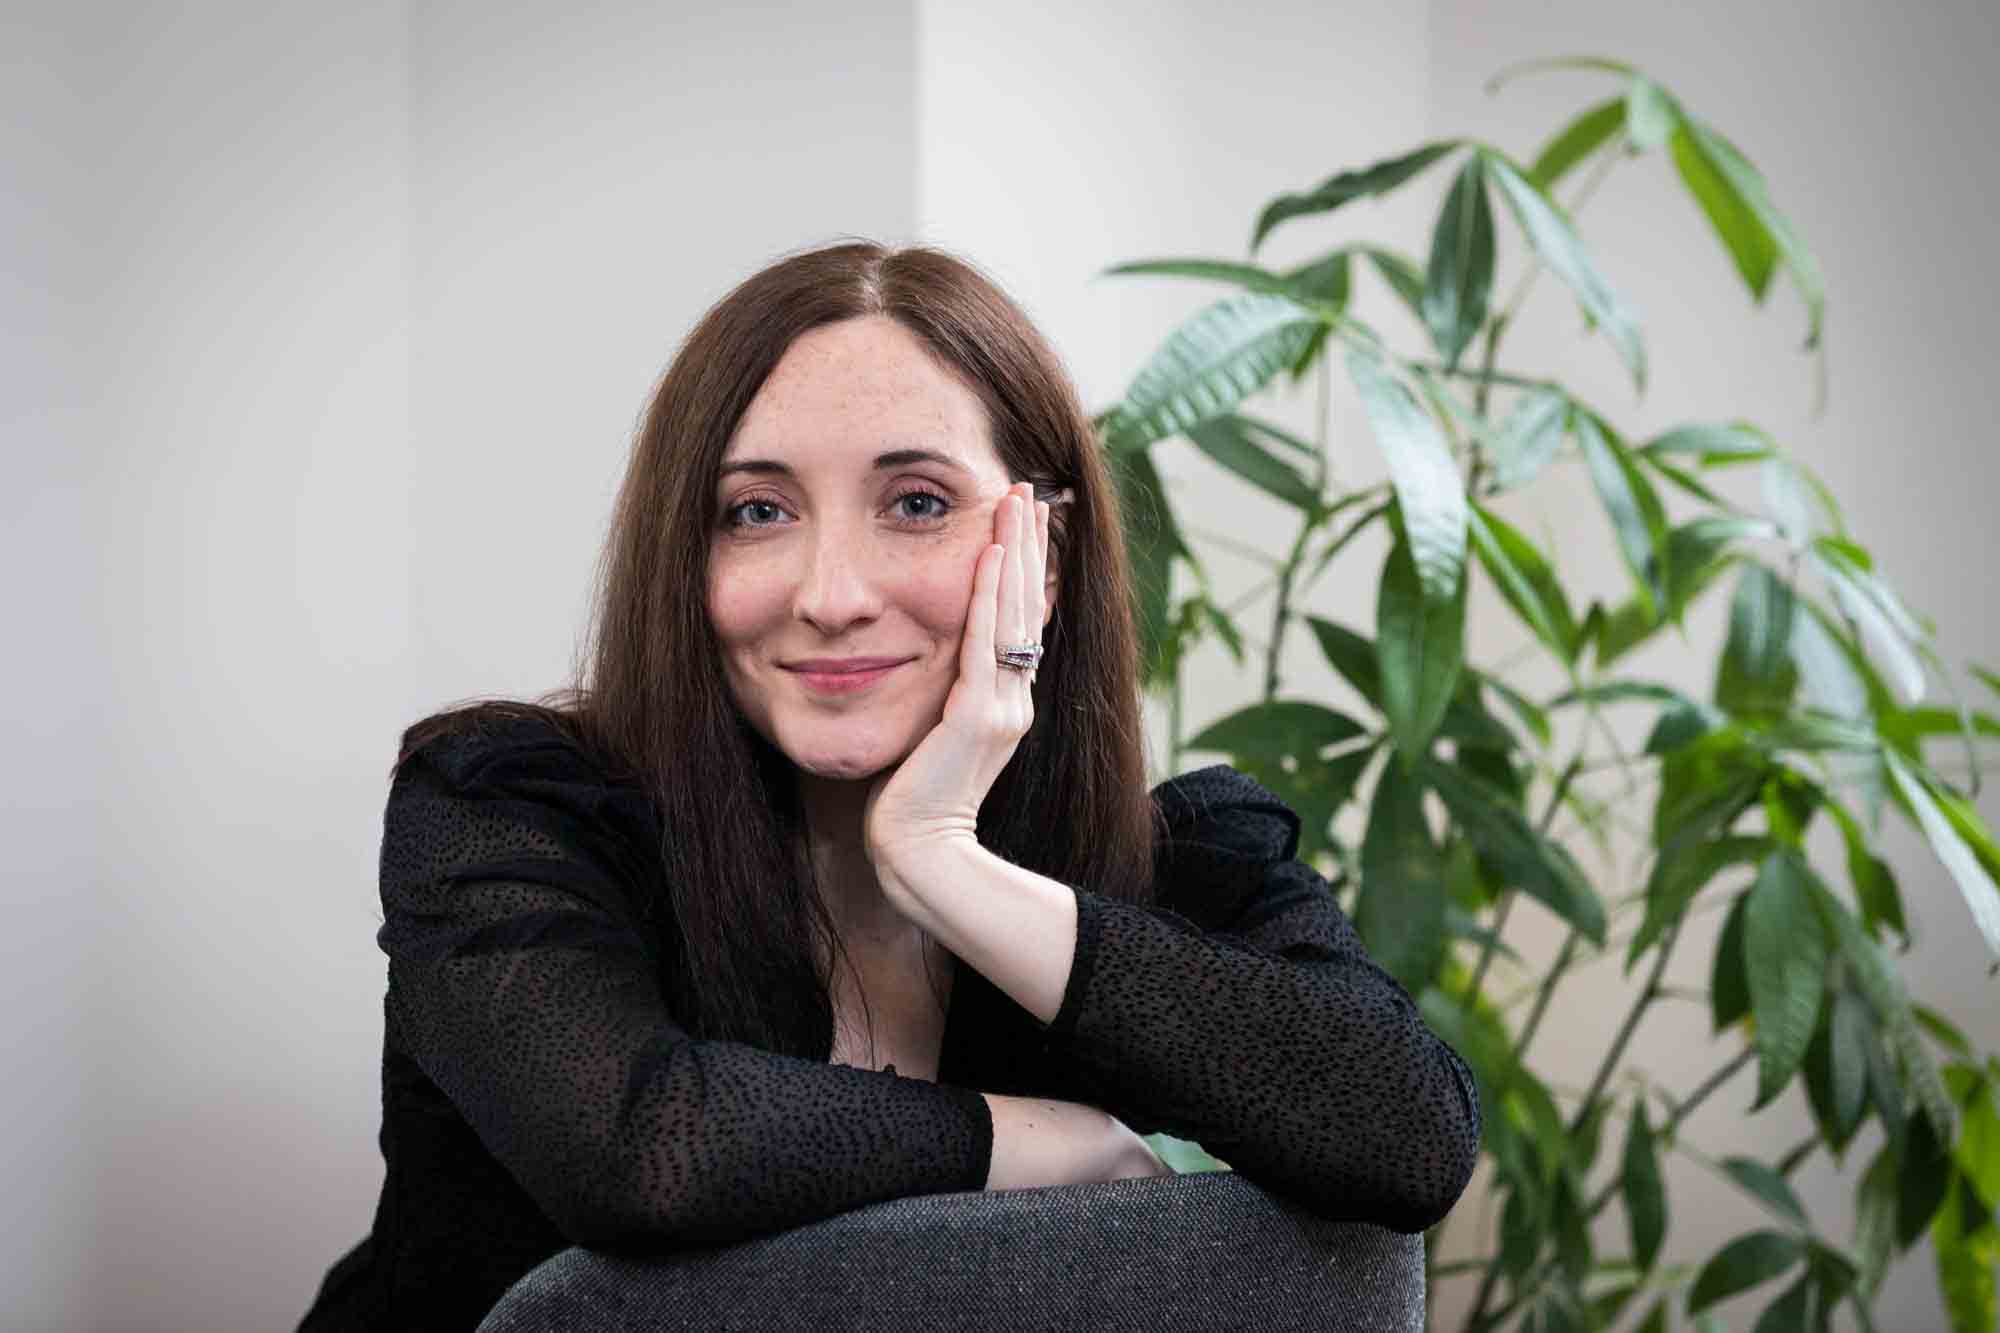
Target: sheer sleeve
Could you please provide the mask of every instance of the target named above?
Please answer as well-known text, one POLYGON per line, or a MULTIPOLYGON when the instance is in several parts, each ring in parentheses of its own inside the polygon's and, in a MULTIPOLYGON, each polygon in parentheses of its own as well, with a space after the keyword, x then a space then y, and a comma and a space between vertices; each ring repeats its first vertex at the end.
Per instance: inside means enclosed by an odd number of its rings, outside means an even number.
POLYGON ((385 919, 377 940, 389 959, 388 1018, 392 1038, 440 1089, 491 1153, 571 1243, 629 1252, 718 1245, 820 1219, 864 1204, 912 1194, 984 1189, 990 1161, 992 1124, 987 1103, 977 1091, 777 1054, 746 1044, 694 1039, 669 1016, 655 961, 633 909, 634 884, 600 814, 607 794, 581 754, 556 741, 469 745, 446 740, 413 756, 392 784, 385 817, 380 880, 385 919))
POLYGON ((1155 791, 1172 835, 1160 858, 1157 906, 1141 907, 1078 888, 1078 941, 1068 986, 1045 1040, 1107 1108, 1141 1134, 1161 1131, 1192 1140, 1246 1175, 1328 1217, 1375 1222, 1409 1234, 1435 1224, 1453 1207, 1476 1165, 1481 1127, 1477 1087, 1458 1053, 1428 1029, 1404 987, 1369 960, 1325 879, 1295 857, 1299 818, 1261 785, 1223 764, 1170 780, 1155 791))

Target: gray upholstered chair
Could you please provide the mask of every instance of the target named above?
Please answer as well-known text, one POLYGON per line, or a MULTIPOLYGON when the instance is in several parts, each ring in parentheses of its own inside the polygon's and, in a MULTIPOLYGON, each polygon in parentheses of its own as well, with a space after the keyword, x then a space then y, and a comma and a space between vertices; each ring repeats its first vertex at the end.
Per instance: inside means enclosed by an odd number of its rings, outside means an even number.
POLYGON ((716 1333, 1007 1330, 1089 1331, 1341 1330, 1345 1333, 1421 1333, 1424 1322, 1424 1238, 1365 1224, 1329 1222, 1274 1195, 1233 1172, 1221 1171, 1020 1190, 922 1195, 885 1202, 729 1247, 638 1261, 574 1248, 559 1253, 517 1281, 483 1321, 477 1333, 664 1333, 669 1330, 712 1330, 716 1333))

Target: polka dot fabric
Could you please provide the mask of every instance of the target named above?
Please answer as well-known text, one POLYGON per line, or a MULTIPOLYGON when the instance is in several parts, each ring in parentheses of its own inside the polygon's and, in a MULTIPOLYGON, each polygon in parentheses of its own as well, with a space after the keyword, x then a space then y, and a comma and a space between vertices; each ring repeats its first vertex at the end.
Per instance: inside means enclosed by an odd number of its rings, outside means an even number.
POLYGON ((1461 1057, 1427 1028, 1404 987, 1370 961, 1324 879, 1296 857, 1298 817, 1256 782, 1221 764, 1162 783, 1155 793, 1175 834, 1161 852, 1159 905, 1146 908, 1079 891, 1078 947, 1067 992, 1047 1036, 1107 1108, 1140 1133, 1165 1132, 1193 1140, 1255 1181, 1330 1219, 1372 1221, 1405 1233, 1424 1230, 1448 1214, 1476 1166, 1481 1126, 1477 1087, 1461 1057))
POLYGON ((652 810, 635 789, 614 784, 545 723, 518 721, 436 740, 406 764, 389 792, 381 847, 382 948, 388 958, 380 1145, 387 1170, 371 1233, 330 1269, 301 1329, 473 1329, 508 1285, 568 1244, 633 1253, 722 1245, 903 1195, 983 1189, 993 1130, 983 1091, 1037 1094, 1104 1106, 1143 1134, 1160 1128, 1196 1140, 1251 1178, 1329 1215, 1418 1230, 1447 1212, 1469 1177, 1479 1141, 1478 1099, 1464 1064, 1424 1026, 1403 989, 1367 960, 1323 880, 1295 859, 1298 818, 1256 783, 1222 764, 1166 782, 1154 791, 1172 835, 1158 850, 1158 906, 1142 908, 1078 888, 1079 940, 1061 1010, 1047 1029, 970 968, 959 967, 936 1083, 787 1056, 739 1043, 691 1040, 661 1000, 658 953, 635 905, 659 873, 652 810))

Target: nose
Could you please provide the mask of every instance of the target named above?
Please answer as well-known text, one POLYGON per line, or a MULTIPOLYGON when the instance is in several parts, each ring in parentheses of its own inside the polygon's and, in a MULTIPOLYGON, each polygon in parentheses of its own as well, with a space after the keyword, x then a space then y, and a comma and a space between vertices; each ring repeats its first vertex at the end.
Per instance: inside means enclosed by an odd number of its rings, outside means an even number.
POLYGON ((794 614, 830 638, 839 636, 855 624, 871 620, 881 613, 881 595, 873 540, 863 523, 851 526, 834 522, 819 524, 811 541, 807 545, 805 566, 799 570, 793 598, 794 614))

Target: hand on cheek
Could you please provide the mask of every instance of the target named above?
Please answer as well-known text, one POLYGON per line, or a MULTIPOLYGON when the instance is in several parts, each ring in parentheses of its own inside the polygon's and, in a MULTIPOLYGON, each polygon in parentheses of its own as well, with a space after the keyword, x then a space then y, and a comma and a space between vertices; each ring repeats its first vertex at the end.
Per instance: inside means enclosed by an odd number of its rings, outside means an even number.
POLYGON ((991 543, 983 547, 974 564, 971 597, 960 648, 959 669, 940 721, 896 768, 875 780, 865 806, 864 825, 870 855, 889 890, 895 879, 891 868, 898 861, 940 846, 976 840, 977 816, 983 801, 1033 722, 1033 673, 999 665, 996 647, 1039 643, 1042 622, 1047 539, 1047 505, 1035 503, 1029 483, 1011 487, 995 506, 991 543))

